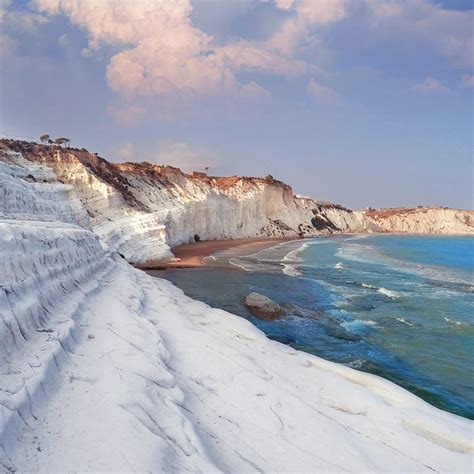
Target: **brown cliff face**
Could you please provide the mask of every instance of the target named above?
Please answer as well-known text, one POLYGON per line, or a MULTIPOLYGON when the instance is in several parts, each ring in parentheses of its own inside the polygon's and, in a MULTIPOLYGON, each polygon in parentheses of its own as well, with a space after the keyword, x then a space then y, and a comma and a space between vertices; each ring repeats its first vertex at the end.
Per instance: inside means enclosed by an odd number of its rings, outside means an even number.
POLYGON ((244 185, 249 184, 256 185, 261 184, 277 186, 292 193, 292 188, 288 185, 270 176, 263 177, 230 176, 226 177, 212 176, 199 172, 185 173, 179 168, 166 165, 157 165, 146 162, 135 163, 135 162, 120 163, 112 165, 123 174, 130 174, 146 176, 160 181, 164 184, 186 178, 200 183, 217 187, 223 190, 231 188, 240 183, 244 185))

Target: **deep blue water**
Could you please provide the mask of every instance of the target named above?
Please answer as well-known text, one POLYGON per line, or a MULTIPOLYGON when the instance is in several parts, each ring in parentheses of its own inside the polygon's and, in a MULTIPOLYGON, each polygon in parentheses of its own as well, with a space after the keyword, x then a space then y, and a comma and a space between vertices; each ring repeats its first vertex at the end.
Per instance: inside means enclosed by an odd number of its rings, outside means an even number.
POLYGON ((474 238, 463 237, 393 235, 369 236, 342 236, 284 243, 244 257, 238 255, 239 250, 235 249, 217 254, 213 266, 196 269, 181 269, 167 270, 158 274, 170 280, 192 297, 247 318, 272 338, 327 359, 385 377, 404 387, 438 407, 474 420, 474 319, 473 315, 474 277, 474 238), (261 292, 279 303, 285 308, 285 315, 274 321, 265 321, 253 317, 242 304, 242 299, 251 291, 261 292))

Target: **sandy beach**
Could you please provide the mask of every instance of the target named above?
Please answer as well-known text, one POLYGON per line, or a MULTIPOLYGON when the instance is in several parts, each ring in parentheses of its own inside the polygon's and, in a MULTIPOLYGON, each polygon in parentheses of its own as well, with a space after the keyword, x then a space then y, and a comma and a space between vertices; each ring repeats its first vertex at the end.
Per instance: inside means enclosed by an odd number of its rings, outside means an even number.
POLYGON ((226 250, 237 247, 241 247, 240 252, 241 255, 247 255, 278 243, 296 240, 295 238, 275 239, 268 239, 255 238, 251 239, 236 239, 220 240, 204 241, 180 245, 172 249, 173 253, 178 260, 174 261, 151 261, 140 264, 136 264, 135 267, 144 270, 149 270, 171 268, 192 268, 206 265, 205 257, 212 255, 217 252, 226 250))

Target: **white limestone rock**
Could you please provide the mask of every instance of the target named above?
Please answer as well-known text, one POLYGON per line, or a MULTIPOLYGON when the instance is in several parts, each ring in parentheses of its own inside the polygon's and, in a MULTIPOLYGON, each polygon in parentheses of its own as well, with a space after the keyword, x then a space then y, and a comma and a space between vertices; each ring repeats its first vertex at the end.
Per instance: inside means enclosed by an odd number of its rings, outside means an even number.
MULTIPOLYGON (((0 467, 7 472, 230 472, 472 472, 472 422, 437 409, 387 380, 327 361, 270 340, 246 320, 190 299, 172 284, 135 269, 108 249, 103 240, 141 254, 133 240, 146 228, 144 240, 153 241, 148 232, 158 221, 126 221, 127 211, 134 219, 150 213, 122 205, 107 211, 107 194, 94 200, 103 206, 90 227, 102 226, 102 237, 81 225, 84 214, 78 206, 78 195, 35 164, 17 163, 0 156, 0 190, 6 198, 0 217, 0 467), (103 224, 116 213, 125 220, 115 228, 127 233, 122 240, 103 224), (27 175, 47 177, 41 188, 27 175), (1 189, 2 182, 19 188, 1 189), (9 199, 11 190, 16 193, 17 199, 9 199)), ((92 203, 82 198, 85 209, 92 203)))

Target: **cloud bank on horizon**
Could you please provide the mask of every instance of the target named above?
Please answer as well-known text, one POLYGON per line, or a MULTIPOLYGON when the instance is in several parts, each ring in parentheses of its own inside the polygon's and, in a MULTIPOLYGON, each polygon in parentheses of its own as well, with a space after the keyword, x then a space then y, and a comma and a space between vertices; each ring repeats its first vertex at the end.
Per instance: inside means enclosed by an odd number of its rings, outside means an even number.
POLYGON ((329 177, 341 183, 340 199, 358 207, 378 199, 380 205, 395 204, 397 190, 400 204, 426 203, 472 207, 472 180, 465 178, 473 168, 470 162, 474 54, 473 9, 466 9, 466 2, 417 0, 244 0, 227 2, 176 0, 32 0, 28 2, 0 1, 0 56, 2 63, 1 99, 5 106, 1 117, 3 134, 29 135, 59 128, 86 144, 90 142, 116 159, 128 159, 166 161, 189 168, 214 167, 216 171, 249 174, 276 170, 281 178, 292 183, 297 190, 334 199, 338 195, 323 182, 329 177), (371 181, 373 190, 355 198, 354 178, 367 186, 371 181), (439 190, 446 179, 461 184, 453 193, 439 190), (387 182, 397 176, 407 189, 404 195, 387 182), (454 162, 460 173, 446 172, 448 159, 454 162), (65 98, 76 112, 73 119, 65 112, 65 98), (412 176, 406 176, 409 162, 412 176), (420 190, 420 179, 427 180, 420 190), (86 111, 84 101, 91 101, 86 111))

